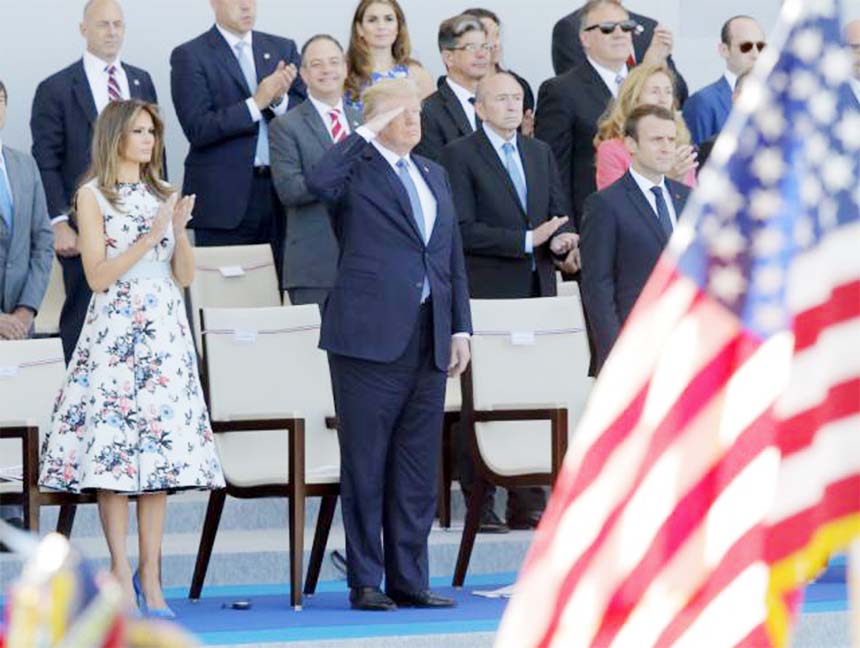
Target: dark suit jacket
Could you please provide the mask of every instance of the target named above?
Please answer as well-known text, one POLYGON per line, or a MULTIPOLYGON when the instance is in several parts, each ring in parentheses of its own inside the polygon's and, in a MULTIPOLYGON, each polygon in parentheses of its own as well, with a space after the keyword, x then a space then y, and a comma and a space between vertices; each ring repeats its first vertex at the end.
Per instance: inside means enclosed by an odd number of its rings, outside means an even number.
MULTIPOLYGON (((452 187, 465 251, 471 298, 523 298, 533 296, 532 256, 524 252, 525 233, 554 216, 568 214, 567 201, 562 190, 555 160, 550 147, 542 141, 518 136, 517 143, 524 169, 527 188, 527 210, 523 209, 507 171, 483 129, 479 128, 475 133, 451 143, 443 149, 442 161, 448 172, 452 187)), ((548 244, 536 247, 534 257, 539 278, 540 296, 554 296, 556 292, 555 270, 548 244)))
POLYGON ((683 107, 683 115, 692 137, 693 143, 699 145, 719 134, 729 115, 732 105, 732 90, 726 78, 722 75, 718 80, 693 94, 683 107))
POLYGON ((421 116, 422 138, 414 152, 435 161, 439 162, 444 145, 473 132, 471 124, 458 99, 443 76, 437 84, 438 90, 431 95, 423 102, 421 116))
POLYGON ((573 211, 571 215, 579 231, 582 207, 586 197, 596 190, 595 171, 595 150, 593 142, 599 119, 612 99, 612 95, 595 69, 587 61, 562 75, 546 80, 540 87, 535 126, 535 136, 551 146, 558 163, 562 185, 573 211))
POLYGON ((469 297, 461 239, 449 183, 444 168, 415 154, 411 157, 437 200, 437 216, 429 242, 425 245, 413 217, 408 196, 399 178, 373 145, 354 133, 341 143, 330 148, 306 178, 309 190, 328 204, 340 250, 337 279, 323 312, 320 346, 331 353, 378 362, 392 362, 405 351, 416 325, 424 278, 429 278, 432 298, 435 364, 440 371, 446 370, 450 359, 451 335, 456 332, 471 332, 469 297))
MULTIPOLYGON (((272 121, 270 127, 271 170, 274 187, 284 207, 287 222, 284 261, 284 285, 288 288, 331 288, 334 284, 337 264, 338 250, 327 209, 307 188, 306 176, 333 143, 327 126, 311 101, 306 101, 272 121)), ((361 114, 355 109, 344 103, 344 114, 352 132, 361 124, 361 114)))
MULTIPOLYGON (((209 31, 174 49, 171 55, 171 92, 177 115, 190 146, 186 159, 183 193, 198 195, 192 227, 223 229, 234 229, 245 215, 252 180, 259 125, 253 121, 245 101, 252 95, 235 54, 214 25, 209 31)), ((252 40, 256 72, 258 81, 272 73, 281 60, 300 66, 300 57, 293 40, 254 31, 252 40)), ((289 90, 290 107, 294 107, 306 97, 305 85, 298 77, 289 90)), ((275 115, 267 108, 262 115, 268 121, 275 115)))
MULTIPOLYGON (((38 164, 46 196, 49 216, 53 217, 68 213, 79 181, 89 166, 93 127, 98 115, 82 61, 80 60, 40 82, 33 100, 30 125, 33 143, 32 153, 38 164)), ((91 296, 91 292, 85 278, 80 257, 59 257, 62 266, 66 297, 61 313, 59 326, 66 360, 70 359, 81 330, 91 296)), ((122 63, 128 79, 131 97, 153 103, 158 103, 155 87, 147 71, 122 63)))
MULTIPOLYGON (((554 73, 560 75, 587 60, 580 39, 580 18, 581 8, 559 20, 554 27, 552 37, 552 58, 554 73)), ((633 34, 633 43, 636 61, 642 62, 652 40, 657 23, 654 19, 629 11, 630 18, 636 20, 645 30, 639 35, 633 34)), ((671 56, 666 61, 677 77, 676 95, 679 101, 679 105, 683 105, 689 94, 688 86, 678 70, 671 56)))
MULTIPOLYGON (((606 359, 625 321, 641 292, 668 240, 659 223, 653 209, 628 171, 622 178, 603 190, 592 195, 586 201, 581 241, 582 269, 581 288, 584 307, 589 319, 596 349, 595 365, 598 371, 606 359)), ((672 197, 676 214, 679 218, 690 192, 687 186, 666 178, 666 185, 672 197)))

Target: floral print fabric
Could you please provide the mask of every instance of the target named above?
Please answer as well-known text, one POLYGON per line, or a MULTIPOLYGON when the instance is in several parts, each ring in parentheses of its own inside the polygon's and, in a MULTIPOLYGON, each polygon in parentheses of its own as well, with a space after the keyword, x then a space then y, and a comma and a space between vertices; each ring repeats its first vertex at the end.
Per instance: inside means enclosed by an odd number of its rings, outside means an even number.
MULTIPOLYGON (((40 485, 50 488, 76 492, 93 489, 132 493, 190 488, 220 488, 224 482, 199 381, 195 350, 181 293, 170 274, 169 265, 175 243, 171 227, 163 240, 130 271, 104 292, 93 294, 82 331, 54 409, 51 428, 42 445, 40 485)), ((95 195, 104 216, 106 253, 109 258, 117 257, 149 230, 160 204, 142 183, 117 185, 121 209, 113 208, 92 182, 87 185, 95 195)))

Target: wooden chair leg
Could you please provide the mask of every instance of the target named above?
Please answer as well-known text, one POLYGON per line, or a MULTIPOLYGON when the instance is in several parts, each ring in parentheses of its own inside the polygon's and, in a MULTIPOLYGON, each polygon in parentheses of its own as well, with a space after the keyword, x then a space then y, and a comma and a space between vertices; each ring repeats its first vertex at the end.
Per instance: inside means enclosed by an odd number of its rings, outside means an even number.
POLYGON ((37 427, 29 427, 23 439, 23 464, 22 469, 23 475, 23 506, 24 528, 38 536, 40 526, 40 492, 38 483, 39 463, 39 433, 37 427))
POLYGON ((335 512, 338 496, 334 495, 322 496, 319 510, 313 544, 309 560, 304 589, 304 595, 314 595, 324 557, 331 526, 335 512))
POLYGON ((452 585, 457 588, 462 587, 466 574, 479 527, 483 500, 486 494, 488 485, 484 479, 477 479, 473 485, 467 508, 464 528, 459 549, 452 585))
POLYGON ((296 419, 294 425, 291 436, 289 463, 290 492, 289 501, 290 582, 291 604, 295 611, 302 610, 302 590, 304 539, 305 500, 306 496, 304 466, 305 454, 304 419, 296 419))
POLYGON ((211 491, 199 547, 189 595, 189 599, 196 600, 200 598, 204 581, 226 498, 226 489, 220 489, 211 491))
POLYGON ((444 420, 442 434, 441 463, 439 473, 438 500, 437 511, 440 526, 444 528, 451 528, 451 489, 453 468, 452 463, 452 449, 454 429, 458 419, 458 414, 446 413, 444 420))
POLYGON ((76 514, 77 505, 73 504, 64 504, 60 506, 56 529, 57 532, 69 538, 71 534, 76 514))

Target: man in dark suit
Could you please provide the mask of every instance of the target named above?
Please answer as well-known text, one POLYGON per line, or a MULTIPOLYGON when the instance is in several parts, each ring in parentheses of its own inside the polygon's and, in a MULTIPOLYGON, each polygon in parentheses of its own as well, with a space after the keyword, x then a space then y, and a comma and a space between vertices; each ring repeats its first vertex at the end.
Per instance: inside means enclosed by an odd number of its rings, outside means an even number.
POLYGON ((588 314, 596 344, 596 366, 598 370, 602 367, 621 329, 665 247, 689 196, 689 188, 666 177, 673 164, 676 134, 674 115, 663 107, 645 104, 633 110, 625 125, 625 143, 632 156, 631 169, 615 183, 589 197, 586 201, 581 241, 582 271, 581 289, 584 307, 588 314))
POLYGON ((296 77, 301 58, 292 40, 252 30, 256 19, 256 0, 211 0, 216 24, 207 32, 173 50, 171 57, 171 90, 176 113, 191 147, 186 158, 183 193, 198 195, 192 226, 195 231, 195 245, 212 246, 269 243, 272 247, 278 272, 280 277, 285 224, 272 184, 269 157, 269 121, 304 100, 306 93, 304 83, 296 77))
POLYGON ((438 89, 423 102, 421 118, 422 138, 415 152, 436 161, 440 159, 442 148, 448 143, 473 132, 477 125, 474 103, 474 97, 478 82, 490 71, 490 49, 485 28, 479 19, 469 15, 459 15, 441 22, 438 34, 438 45, 448 75, 439 80, 438 89))
POLYGON ((347 69, 343 49, 331 35, 316 35, 302 47, 300 74, 308 89, 308 100, 271 122, 271 164, 274 187, 286 211, 286 235, 284 261, 284 286, 289 290, 291 304, 323 303, 334 284, 338 253, 338 249, 326 207, 309 192, 305 178, 327 149, 346 138, 361 122, 361 115, 343 102, 343 87, 347 69))
POLYGON ((69 218, 76 187, 90 165, 90 150, 93 125, 99 113, 111 100, 132 98, 157 103, 156 91, 150 76, 146 71, 122 62, 119 55, 124 38, 125 26, 121 6, 114 0, 92 0, 85 5, 80 31, 86 41, 86 49, 81 60, 54 74, 39 84, 34 97, 31 115, 32 153, 39 166, 54 234, 54 248, 62 265, 65 297, 59 324, 65 358, 68 363, 77 343, 91 295, 84 273, 77 247, 77 231, 75 223, 69 218))
POLYGON ((694 143, 699 145, 718 134, 728 117, 732 107, 732 98, 738 75, 751 69, 766 45, 764 32, 755 20, 748 16, 734 16, 725 22, 721 30, 721 41, 719 45, 719 53, 726 63, 726 70, 718 80, 693 94, 683 106, 683 114, 694 143))
MULTIPOLYGON (((567 222, 567 201, 562 190, 555 159, 549 146, 543 142, 516 134, 524 115, 522 88, 509 73, 499 73, 483 78, 478 87, 475 106, 483 124, 475 133, 447 145, 443 151, 442 161, 450 177, 462 235, 471 297, 481 299, 507 299, 556 296, 555 265, 563 265, 569 273, 578 270, 578 236, 568 229, 559 231, 567 222)), ((511 528, 535 528, 545 504, 544 492, 539 489, 509 489, 506 525, 511 528)), ((460 444, 459 457, 460 481, 466 501, 477 477, 467 444, 460 444)), ((487 532, 504 530, 492 507, 495 488, 490 487, 481 518, 481 529, 487 532)))
POLYGON ((594 140, 599 119, 614 96, 627 74, 627 58, 631 49, 631 35, 628 12, 618 4, 609 0, 591 0, 582 9, 580 37, 588 58, 567 72, 544 82, 540 87, 535 128, 535 135, 551 146, 558 162, 563 188, 571 206, 577 230, 580 231, 580 216, 585 198, 596 190, 594 140), (610 33, 604 33, 600 25, 612 26, 610 33))
POLYGON ((324 308, 320 346, 329 352, 338 417, 341 454, 341 501, 346 534, 347 574, 352 607, 387 611, 399 605, 414 607, 449 607, 455 603, 428 590, 428 538, 436 506, 436 477, 447 373, 457 377, 468 365, 471 328, 468 288, 457 219, 447 177, 441 166, 410 153, 420 139, 420 104, 414 82, 405 78, 376 83, 363 94, 365 124, 341 143, 330 148, 307 177, 309 190, 328 204, 341 252, 335 285, 324 308), (384 573, 387 593, 379 589, 384 573))
MULTIPOLYGON (((673 71, 677 78, 676 95, 681 106, 686 101, 688 94, 687 84, 676 67, 671 55, 673 44, 673 33, 667 28, 658 24, 655 19, 628 11, 629 17, 641 26, 633 31, 632 49, 628 63, 634 65, 645 61, 657 63, 665 62, 673 71)), ((580 38, 581 17, 583 9, 581 8, 559 20, 554 26, 552 38, 552 61, 555 74, 560 75, 582 63, 587 59, 580 38)), ((622 0, 607 0, 620 6, 622 0)))

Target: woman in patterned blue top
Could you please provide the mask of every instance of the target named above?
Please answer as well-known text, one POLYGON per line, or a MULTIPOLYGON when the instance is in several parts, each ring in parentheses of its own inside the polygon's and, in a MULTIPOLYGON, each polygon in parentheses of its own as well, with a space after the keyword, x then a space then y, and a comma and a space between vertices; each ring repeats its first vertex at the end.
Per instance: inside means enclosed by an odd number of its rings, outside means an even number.
POLYGON ((421 100, 436 90, 431 76, 411 55, 411 46, 404 13, 396 0, 360 0, 352 22, 350 41, 347 53, 348 75, 345 84, 345 102, 359 109, 363 108, 360 96, 363 90, 383 79, 394 78, 412 78, 418 87, 421 100))

